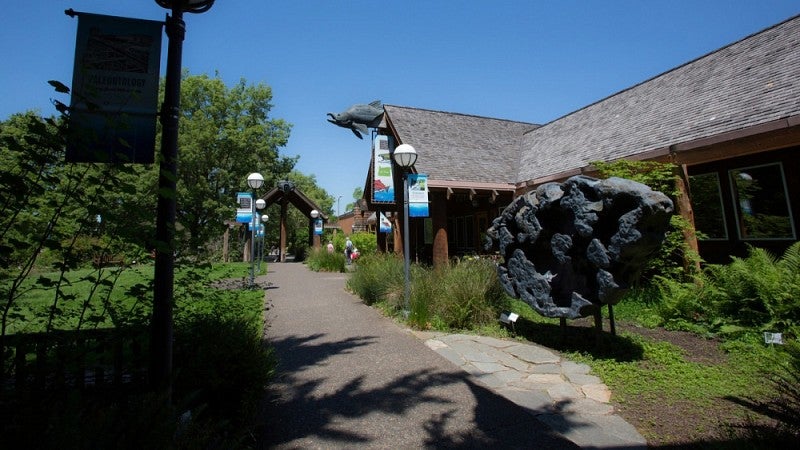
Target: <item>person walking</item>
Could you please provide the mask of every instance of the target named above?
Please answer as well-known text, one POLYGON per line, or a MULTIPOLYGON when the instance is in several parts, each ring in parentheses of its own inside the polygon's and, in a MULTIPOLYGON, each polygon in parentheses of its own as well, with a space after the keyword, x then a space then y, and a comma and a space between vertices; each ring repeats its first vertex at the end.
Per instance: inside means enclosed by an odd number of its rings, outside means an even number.
POLYGON ((345 244, 345 250, 346 262, 348 265, 351 264, 352 260, 352 255, 354 246, 353 243, 349 237, 348 237, 345 244))

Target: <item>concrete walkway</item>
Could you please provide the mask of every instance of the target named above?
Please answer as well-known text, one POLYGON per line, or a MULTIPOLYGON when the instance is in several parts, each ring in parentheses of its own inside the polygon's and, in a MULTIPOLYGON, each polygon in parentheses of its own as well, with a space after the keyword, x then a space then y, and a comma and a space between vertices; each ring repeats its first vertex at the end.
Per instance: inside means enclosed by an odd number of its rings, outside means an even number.
POLYGON ((266 287, 268 326, 265 333, 276 352, 280 364, 267 403, 262 448, 312 449, 319 448, 484 448, 557 449, 584 448, 645 449, 646 442, 633 427, 613 413, 607 388, 582 365, 566 361, 555 352, 539 346, 484 337, 416 332, 402 327, 344 290, 347 274, 313 273, 300 263, 273 263, 257 281, 266 287))

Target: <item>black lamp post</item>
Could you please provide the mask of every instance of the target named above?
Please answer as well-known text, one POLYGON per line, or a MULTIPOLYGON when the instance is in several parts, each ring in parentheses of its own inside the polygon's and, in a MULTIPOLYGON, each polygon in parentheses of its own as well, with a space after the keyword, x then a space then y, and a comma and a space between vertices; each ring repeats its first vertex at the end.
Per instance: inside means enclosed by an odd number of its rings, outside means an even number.
POLYGON ((255 172, 249 174, 247 178, 247 183, 253 192, 253 200, 251 203, 251 247, 250 262, 251 262, 248 287, 252 289, 255 285, 255 270, 256 248, 257 229, 259 222, 257 214, 259 210, 264 208, 266 202, 262 199, 256 199, 257 195, 257 190, 264 184, 264 177, 259 173, 255 172))
POLYGON ((406 144, 400 144, 394 151, 392 158, 398 166, 402 168, 404 184, 403 189, 403 204, 404 208, 403 217, 404 222, 403 226, 404 264, 405 285, 404 296, 404 312, 407 317, 410 312, 410 254, 409 231, 409 208, 408 185, 408 174, 410 169, 415 163, 417 159, 417 153, 413 146, 406 144))
POLYGON ((185 24, 182 18, 183 12, 200 13, 207 11, 213 4, 215 0, 155 0, 158 5, 171 10, 172 14, 166 17, 166 32, 169 41, 165 82, 165 95, 160 114, 160 120, 162 125, 161 150, 156 226, 156 253, 154 273, 154 293, 151 329, 151 354, 150 381, 153 389, 166 391, 168 398, 171 394, 172 350, 173 331, 172 324, 174 269, 174 244, 176 209, 176 194, 178 147, 178 125, 180 110, 180 87, 182 56, 182 46, 185 34, 185 24))

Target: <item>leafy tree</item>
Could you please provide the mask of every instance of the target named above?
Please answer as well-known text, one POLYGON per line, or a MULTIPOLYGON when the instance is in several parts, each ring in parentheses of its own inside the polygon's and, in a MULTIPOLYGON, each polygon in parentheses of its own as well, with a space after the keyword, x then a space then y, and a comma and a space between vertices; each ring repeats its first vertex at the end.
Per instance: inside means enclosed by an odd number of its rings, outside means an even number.
POLYGON ((190 252, 203 245, 224 231, 224 221, 231 218, 235 205, 235 192, 248 189, 245 182, 248 172, 259 172, 265 177, 265 186, 273 186, 275 182, 290 172, 298 159, 279 155, 279 148, 287 144, 291 126, 281 119, 270 119, 272 89, 265 84, 248 85, 243 79, 231 88, 226 87, 218 75, 212 79, 206 75, 190 76, 185 73, 183 77, 181 107, 183 114, 180 124, 180 155, 178 193, 178 221, 186 231, 186 239, 190 252))
POLYGON ((350 211, 354 209, 356 202, 362 198, 363 196, 363 188, 358 187, 354 189, 353 194, 352 193, 354 202, 348 203, 345 207, 345 211, 350 211))
MULTIPOLYGON (((266 188, 273 185, 292 170, 298 158, 281 156, 278 149, 288 142, 291 126, 285 120, 268 117, 273 106, 271 88, 264 84, 249 84, 243 79, 229 88, 219 76, 194 75, 184 72, 181 89, 181 114, 179 136, 179 156, 177 190, 176 247, 179 254, 197 254, 225 231, 225 221, 232 219, 236 206, 236 192, 250 191, 245 179, 250 172, 259 172, 264 176, 266 188)), ((138 192, 121 196, 119 201, 128 218, 121 223, 131 223, 142 231, 145 240, 154 235, 155 202, 157 185, 158 164, 151 167, 138 167, 133 177, 137 178, 138 192)))

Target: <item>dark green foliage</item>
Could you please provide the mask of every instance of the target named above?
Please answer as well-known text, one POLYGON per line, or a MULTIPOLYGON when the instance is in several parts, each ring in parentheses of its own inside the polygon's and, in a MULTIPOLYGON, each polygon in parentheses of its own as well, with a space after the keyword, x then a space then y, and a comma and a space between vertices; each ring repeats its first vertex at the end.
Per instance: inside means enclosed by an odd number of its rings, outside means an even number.
POLYGON ((659 287, 660 299, 655 305, 662 319, 661 325, 680 329, 699 330, 720 334, 737 334, 748 330, 775 331, 786 333, 796 337, 800 323, 800 273, 797 269, 800 250, 800 243, 796 243, 787 250, 782 258, 776 258, 764 249, 750 248, 748 258, 734 258, 729 265, 708 265, 702 273, 697 275, 692 282, 682 282, 666 277, 655 278, 655 285, 659 287))
POLYGON ((242 318, 207 315, 194 317, 176 329, 174 365, 176 369, 174 388, 176 398, 184 399, 186 406, 193 411, 195 420, 209 420, 212 424, 230 420, 235 429, 250 425, 249 421, 253 418, 275 364, 271 350, 267 348, 261 338, 262 328, 256 323, 242 318))

